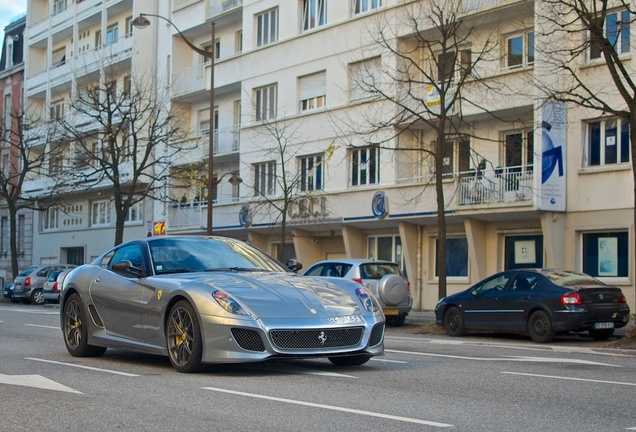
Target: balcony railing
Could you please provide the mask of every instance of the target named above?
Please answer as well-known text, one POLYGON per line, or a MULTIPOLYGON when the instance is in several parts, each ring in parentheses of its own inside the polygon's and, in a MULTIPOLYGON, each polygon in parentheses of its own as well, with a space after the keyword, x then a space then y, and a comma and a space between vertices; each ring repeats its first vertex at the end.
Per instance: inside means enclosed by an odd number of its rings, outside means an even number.
POLYGON ((241 5, 243 4, 243 0, 212 0, 210 3, 209 16, 213 16, 221 13, 225 11, 241 5))
MULTIPOLYGON (((240 126, 236 125, 231 127, 223 128, 214 130, 214 136, 213 149, 214 155, 233 153, 239 151, 240 145, 240 126)), ((209 132, 203 132, 202 142, 207 142, 207 136, 209 132)), ((207 146, 203 156, 208 156, 208 148, 207 146)))
POLYGON ((473 171, 461 174, 459 180, 459 205, 487 204, 508 203, 531 201, 534 195, 533 180, 533 166, 516 166, 514 167, 496 168, 492 170, 473 171))

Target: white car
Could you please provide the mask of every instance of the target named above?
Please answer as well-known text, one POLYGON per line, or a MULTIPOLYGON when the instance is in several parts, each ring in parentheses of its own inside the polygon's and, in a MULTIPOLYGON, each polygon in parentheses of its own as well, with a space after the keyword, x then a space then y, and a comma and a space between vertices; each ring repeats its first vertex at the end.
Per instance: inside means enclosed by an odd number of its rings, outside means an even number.
POLYGON ((394 262, 368 259, 334 259, 316 262, 304 272, 304 276, 313 276, 334 277, 350 279, 369 289, 377 298, 386 318, 388 325, 400 326, 404 324, 406 317, 412 308, 413 302, 408 281, 403 275, 398 264, 394 262))

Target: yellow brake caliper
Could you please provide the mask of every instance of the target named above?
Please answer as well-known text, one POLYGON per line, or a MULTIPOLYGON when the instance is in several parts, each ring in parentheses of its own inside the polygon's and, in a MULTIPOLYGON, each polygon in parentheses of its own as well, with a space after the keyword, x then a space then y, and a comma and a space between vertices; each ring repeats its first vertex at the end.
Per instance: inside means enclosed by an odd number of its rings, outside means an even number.
POLYGON ((180 322, 177 326, 178 330, 182 333, 175 336, 175 344, 178 346, 185 341, 186 337, 186 335, 184 331, 183 330, 183 324, 180 322))

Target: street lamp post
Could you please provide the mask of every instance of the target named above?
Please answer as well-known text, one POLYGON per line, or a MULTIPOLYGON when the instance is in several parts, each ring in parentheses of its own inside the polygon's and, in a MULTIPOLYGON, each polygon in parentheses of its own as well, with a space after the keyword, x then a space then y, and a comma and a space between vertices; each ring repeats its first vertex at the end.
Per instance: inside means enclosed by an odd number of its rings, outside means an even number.
MULTIPOLYGON (((140 13, 138 17, 134 19, 132 23, 136 28, 143 29, 149 26, 151 22, 145 17, 156 17, 164 20, 177 30, 178 34, 187 45, 193 50, 204 57, 210 59, 210 101, 209 112, 210 116, 209 123, 209 138, 208 174, 207 220, 206 235, 213 235, 213 192, 220 181, 220 179, 215 182, 213 177, 214 147, 214 107, 215 103, 214 96, 214 79, 215 43, 215 23, 211 22, 211 51, 204 50, 197 47, 189 41, 176 25, 166 18, 160 15, 140 13)), ((241 179, 234 175, 235 178, 241 179)), ((233 182, 231 177, 230 182, 233 182)))

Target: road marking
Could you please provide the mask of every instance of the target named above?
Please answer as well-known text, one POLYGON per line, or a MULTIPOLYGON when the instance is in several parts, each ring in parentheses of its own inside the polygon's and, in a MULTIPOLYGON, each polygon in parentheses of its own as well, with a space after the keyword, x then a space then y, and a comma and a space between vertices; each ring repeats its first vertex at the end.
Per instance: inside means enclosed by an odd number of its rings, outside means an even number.
POLYGON ((604 363, 576 359, 554 358, 532 357, 517 357, 511 356, 487 358, 471 357, 454 355, 436 354, 430 353, 414 352, 395 350, 384 350, 387 352, 402 354, 426 356, 434 357, 451 358, 464 360, 485 361, 509 361, 524 362, 547 363, 568 363, 577 364, 594 365, 614 367, 621 367, 623 366, 604 363))
POLYGON ((35 327, 42 328, 47 328, 51 329, 60 330, 60 327, 58 326, 36 325, 38 324, 25 324, 25 326, 35 327))
POLYGON ((5 384, 30 387, 34 388, 51 390, 82 394, 82 393, 39 375, 8 375, 0 374, 0 384, 5 384))
POLYGON ((375 357, 370 360, 375 361, 392 363, 397 363, 406 364, 409 363, 405 361, 393 360, 386 359, 380 358, 375 358, 375 357))
POLYGON ((258 365, 260 364, 255 363, 253 367, 255 369, 267 371, 269 372, 274 371, 283 373, 302 374, 324 376, 332 377, 349 378, 359 378, 355 376, 348 375, 332 372, 323 371, 297 366, 288 363, 282 364, 274 364, 276 363, 258 365))
POLYGON ((579 378, 571 377, 557 376, 523 373, 503 371, 499 373, 506 374, 526 376, 546 378, 577 381, 588 382, 621 385, 632 386, 636 386, 636 383, 617 382, 615 381, 599 380, 579 378))
POLYGON ((31 358, 24 358, 29 360, 42 362, 67 366, 85 369, 114 374, 132 377, 136 377, 140 375, 134 374, 117 371, 112 370, 81 365, 63 362, 54 361, 45 359, 31 358))
POLYGON ((442 423, 412 418, 397 416, 366 411, 347 408, 329 405, 301 401, 262 395, 211 387, 202 387, 202 389, 206 390, 237 395, 286 403, 331 410, 380 418, 405 422, 440 427, 452 427, 453 425, 442 423))
POLYGON ((61 313, 58 311, 46 311, 42 309, 20 309, 12 307, 0 307, 0 309, 13 312, 17 312, 33 314, 44 315, 58 315, 61 313))

